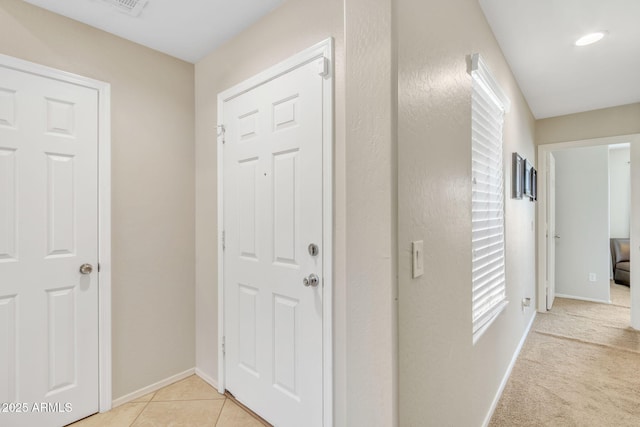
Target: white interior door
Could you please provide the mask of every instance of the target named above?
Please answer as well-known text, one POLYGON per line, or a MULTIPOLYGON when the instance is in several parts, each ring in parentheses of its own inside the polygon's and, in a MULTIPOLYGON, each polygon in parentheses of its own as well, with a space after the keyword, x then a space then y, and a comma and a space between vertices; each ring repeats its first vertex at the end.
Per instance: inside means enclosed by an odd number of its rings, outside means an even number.
POLYGON ((556 177, 555 158, 552 153, 548 153, 547 186, 547 225, 548 229, 547 234, 547 294, 546 309, 551 310, 555 297, 555 271, 556 261, 555 254, 556 240, 560 237, 556 232, 556 177))
POLYGON ((20 402, 22 406, 2 407, 9 412, 0 411, 0 426, 61 426, 98 411, 98 291, 97 287, 98 227, 97 171, 98 99, 96 90, 7 68, 0 67, 0 402, 20 402), (80 266, 85 263, 93 265, 93 273, 81 274, 80 266), (29 413, 10 414, 16 411, 29 413))
POLYGON ((225 142, 223 147, 224 169, 224 299, 225 369, 226 387, 234 396, 268 421, 278 426, 321 426, 323 417, 323 260, 325 254, 323 244, 323 76, 319 75, 317 62, 312 61, 223 103, 225 142), (311 274, 318 276, 318 284, 312 283, 311 274), (316 253, 308 247, 313 244, 317 247, 316 253))

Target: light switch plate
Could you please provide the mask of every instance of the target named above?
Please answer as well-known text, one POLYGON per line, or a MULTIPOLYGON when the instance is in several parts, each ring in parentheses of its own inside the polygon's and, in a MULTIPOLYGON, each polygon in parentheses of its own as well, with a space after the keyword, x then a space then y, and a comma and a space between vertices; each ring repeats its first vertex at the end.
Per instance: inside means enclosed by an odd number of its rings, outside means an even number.
POLYGON ((423 241, 421 240, 412 242, 412 256, 413 274, 413 278, 418 278, 424 274, 424 266, 423 241))

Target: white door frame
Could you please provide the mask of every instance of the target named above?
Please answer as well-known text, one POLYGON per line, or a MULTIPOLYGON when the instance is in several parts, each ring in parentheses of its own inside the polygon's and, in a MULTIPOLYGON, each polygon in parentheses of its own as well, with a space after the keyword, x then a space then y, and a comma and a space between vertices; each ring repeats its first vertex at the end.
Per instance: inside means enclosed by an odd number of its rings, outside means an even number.
MULTIPOLYGON (((537 187, 539 192, 538 197, 537 210, 538 228, 537 226, 538 266, 537 295, 537 311, 546 312, 546 279, 547 257, 546 236, 547 180, 548 158, 547 153, 560 150, 616 144, 628 142, 632 144, 640 144, 640 134, 631 134, 581 140, 538 145, 538 177, 540 181, 537 187)), ((640 297, 640 292, 635 292, 632 286, 631 291, 631 311, 632 327, 640 330, 640 301, 635 302, 637 293, 640 297)), ((640 240, 635 238, 632 224, 631 237, 631 243, 632 253, 638 253, 634 247, 640 240)), ((632 188, 634 179, 633 172, 635 168, 640 169, 640 165, 631 162, 632 169, 631 182, 632 188)), ((632 199, 631 222, 634 223, 633 194, 632 190, 632 199)), ((637 268, 636 273, 635 277, 640 277, 637 268)), ((632 258, 632 264, 634 259, 639 258, 636 256, 632 258)), ((638 268, 640 268, 640 260, 638 260, 638 268)), ((634 270, 632 265, 632 274, 634 270)))
MULTIPOLYGON (((555 237, 557 234, 555 229, 556 227, 556 208, 555 199, 554 197, 553 216, 554 227, 553 230, 549 230, 549 224, 547 220, 551 217, 551 205, 548 201, 549 191, 552 187, 555 195, 555 182, 553 187, 549 181, 551 174, 551 170, 549 167, 551 158, 554 158, 554 166, 553 171, 555 180, 555 158, 552 152, 547 151, 545 155, 545 166, 546 170, 545 183, 545 206, 545 233, 546 239, 545 243, 546 247, 546 254, 545 261, 549 266, 549 260, 553 258, 553 268, 555 269, 555 248, 556 242, 555 237), (553 253, 550 257, 551 248, 553 248, 553 253)), ((545 268, 545 273, 546 285, 553 283, 553 298, 550 305, 549 302, 549 294, 548 289, 545 293, 545 305, 547 310, 550 310, 553 304, 553 300, 555 299, 555 272, 554 270, 553 275, 545 268), (553 281, 548 279, 553 276, 553 281)))
POLYGON ((111 330, 111 167, 110 84, 52 68, 5 55, 0 54, 0 67, 11 69, 84 87, 95 90, 98 95, 98 235, 99 242, 98 253, 99 264, 97 273, 99 305, 98 309, 99 335, 98 339, 99 351, 99 412, 106 412, 112 408, 112 371, 111 330))
MULTIPOLYGON (((323 168, 323 248, 325 255, 322 275, 323 281, 323 426, 333 426, 333 318, 332 314, 333 276, 332 262, 333 256, 333 49, 333 38, 328 38, 245 81, 218 94, 218 114, 217 121, 220 126, 224 120, 224 103, 252 89, 313 61, 318 61, 318 73, 323 76, 323 135, 322 140, 323 168)), ((224 168, 223 157, 224 129, 218 132, 217 168, 218 222, 218 389, 221 394, 225 392, 225 362, 222 343, 224 332, 224 295, 223 230, 224 226, 223 207, 224 198, 223 187, 224 168)))

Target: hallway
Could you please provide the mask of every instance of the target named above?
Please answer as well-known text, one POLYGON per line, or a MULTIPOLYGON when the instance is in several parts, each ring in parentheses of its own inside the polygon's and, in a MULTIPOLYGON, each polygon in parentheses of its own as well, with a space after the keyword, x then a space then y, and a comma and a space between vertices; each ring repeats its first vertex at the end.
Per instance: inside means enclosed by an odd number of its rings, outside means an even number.
POLYGON ((637 426, 640 420, 640 397, 637 392, 640 381, 640 332, 630 329, 629 287, 611 284, 611 304, 601 304, 575 300, 557 298, 551 311, 547 313, 539 313, 515 366, 499 403, 494 413, 490 426, 637 426))

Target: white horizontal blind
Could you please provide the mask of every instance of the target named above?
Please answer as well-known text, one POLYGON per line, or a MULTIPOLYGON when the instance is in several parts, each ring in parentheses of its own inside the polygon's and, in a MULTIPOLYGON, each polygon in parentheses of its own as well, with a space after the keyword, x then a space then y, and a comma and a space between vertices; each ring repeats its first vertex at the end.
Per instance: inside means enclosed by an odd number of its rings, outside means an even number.
POLYGON ((504 199, 503 156, 503 147, 502 138, 504 118, 504 107, 498 98, 483 80, 474 76, 472 98, 472 284, 472 313, 474 342, 506 305, 505 278, 504 199))

